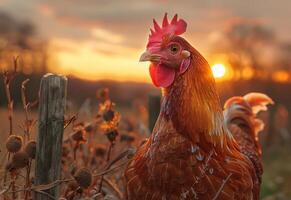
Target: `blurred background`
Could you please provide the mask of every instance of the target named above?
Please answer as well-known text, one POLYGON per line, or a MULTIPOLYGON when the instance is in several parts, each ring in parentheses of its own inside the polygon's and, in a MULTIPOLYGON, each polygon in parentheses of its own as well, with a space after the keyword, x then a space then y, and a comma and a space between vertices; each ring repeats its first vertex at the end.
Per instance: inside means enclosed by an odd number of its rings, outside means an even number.
MULTIPOLYGON (((21 82, 27 78, 31 79, 27 86, 28 100, 32 101, 37 98, 40 79, 45 73, 49 72, 68 75, 69 79, 68 90, 68 112, 77 113, 82 118, 90 118, 97 108, 96 93, 100 88, 109 88, 112 100, 117 104, 116 108, 121 112, 122 119, 138 127, 145 132, 149 133, 148 122, 148 97, 160 95, 159 89, 152 87, 146 63, 138 63, 139 56, 144 50, 153 18, 160 21, 166 11, 171 17, 176 13, 188 22, 188 29, 184 37, 207 58, 217 82, 219 92, 223 103, 228 98, 235 95, 243 95, 249 92, 264 92, 274 99, 276 105, 272 106, 269 112, 262 113, 261 117, 266 123, 265 129, 260 135, 263 151, 265 170, 262 189, 262 199, 291 199, 290 185, 291 181, 291 120, 289 114, 291 110, 291 11, 291 0, 256 0, 237 1, 227 0, 214 1, 190 0, 182 1, 154 0, 146 1, 124 0, 111 1, 103 0, 65 0, 61 1, 53 0, 25 0, 0 0, 0 72, 13 68, 13 56, 19 56, 18 69, 20 73, 16 78, 11 87, 11 91, 15 106, 15 124, 20 123, 24 115, 21 102, 21 82)), ((0 76, 0 133, 4 138, 8 134, 7 103, 4 90, 3 77, 0 76)), ((22 130, 16 126, 15 131, 22 130)), ((37 110, 32 114, 37 115, 37 110)))

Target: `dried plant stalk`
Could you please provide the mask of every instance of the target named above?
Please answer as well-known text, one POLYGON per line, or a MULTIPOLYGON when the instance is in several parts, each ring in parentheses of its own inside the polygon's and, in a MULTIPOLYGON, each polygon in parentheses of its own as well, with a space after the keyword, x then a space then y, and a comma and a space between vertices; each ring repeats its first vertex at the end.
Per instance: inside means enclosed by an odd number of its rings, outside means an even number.
POLYGON ((13 60, 14 65, 14 69, 11 71, 8 70, 3 72, 4 80, 5 92, 7 100, 8 113, 9 125, 9 135, 12 135, 13 131, 13 101, 11 95, 10 88, 11 84, 15 77, 17 73, 18 61, 18 57, 15 57, 13 60))
MULTIPOLYGON (((18 57, 16 57, 13 59, 14 69, 10 71, 8 70, 3 72, 4 80, 3 78, 4 82, 5 92, 7 100, 8 115, 9 125, 9 135, 12 135, 13 133, 13 101, 11 95, 10 88, 11 84, 15 77, 17 73, 18 61, 18 57)), ((4 187, 5 186, 7 178, 7 170, 5 170, 4 179, 3 178, 4 183, 4 187)), ((10 158, 10 153, 9 151, 7 158, 7 163, 9 162, 10 158)))

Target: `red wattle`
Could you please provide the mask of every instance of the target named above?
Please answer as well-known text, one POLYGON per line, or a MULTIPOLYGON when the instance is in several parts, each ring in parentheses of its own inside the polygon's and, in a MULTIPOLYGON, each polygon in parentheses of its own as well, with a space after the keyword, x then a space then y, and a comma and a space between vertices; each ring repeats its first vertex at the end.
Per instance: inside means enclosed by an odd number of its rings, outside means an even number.
POLYGON ((149 69, 150 73, 153 83, 156 87, 163 87, 165 88, 171 85, 173 82, 175 78, 175 70, 164 66, 160 64, 151 64, 149 69))

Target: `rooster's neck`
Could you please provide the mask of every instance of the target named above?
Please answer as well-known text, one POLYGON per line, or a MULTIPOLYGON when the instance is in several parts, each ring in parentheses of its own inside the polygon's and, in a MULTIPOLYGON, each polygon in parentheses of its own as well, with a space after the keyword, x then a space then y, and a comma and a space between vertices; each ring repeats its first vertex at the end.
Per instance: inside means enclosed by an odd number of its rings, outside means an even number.
POLYGON ((224 125, 224 120, 219 98, 217 93, 214 79, 207 61, 195 50, 192 54, 191 66, 189 68, 183 75, 178 76, 172 86, 168 88, 163 92, 164 94, 160 117, 171 120, 176 130, 180 133, 190 138, 195 142, 200 142, 204 141, 214 143, 214 145, 219 144, 224 145, 226 139, 231 137, 224 125))

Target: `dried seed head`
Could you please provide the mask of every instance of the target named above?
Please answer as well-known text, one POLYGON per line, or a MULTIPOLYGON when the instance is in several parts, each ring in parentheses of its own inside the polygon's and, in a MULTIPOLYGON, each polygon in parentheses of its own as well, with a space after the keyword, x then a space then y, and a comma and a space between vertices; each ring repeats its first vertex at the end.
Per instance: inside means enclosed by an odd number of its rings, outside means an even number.
POLYGON ((34 159, 35 159, 36 153, 36 141, 32 140, 28 142, 25 147, 25 152, 28 154, 29 158, 34 159))
POLYGON ((107 111, 103 113, 103 119, 108 122, 108 121, 112 121, 115 115, 115 112, 111 109, 107 110, 107 111))
POLYGON ((15 169, 19 169, 23 168, 27 166, 29 162, 29 157, 27 153, 23 151, 22 151, 15 153, 12 158, 12 165, 15 169))
POLYGON ((112 131, 108 131, 106 134, 107 137, 110 142, 114 142, 115 141, 117 136, 118 136, 118 131, 116 130, 110 130, 112 131))
POLYGON ((21 149, 23 141, 22 143, 22 137, 20 136, 14 135, 10 135, 7 140, 6 143, 6 147, 8 151, 8 152, 12 153, 16 153, 17 152, 21 149))
POLYGON ((84 142, 87 140, 85 139, 86 131, 82 128, 78 130, 72 135, 72 139, 77 142, 84 142))
POLYGON ((78 170, 77 171, 74 176, 75 180, 76 180, 80 187, 84 188, 88 188, 91 185, 92 181, 92 175, 89 169, 85 168, 82 168, 78 170))
POLYGON ((103 144, 97 144, 95 148, 95 155, 98 157, 104 157, 106 153, 106 146, 103 144))

